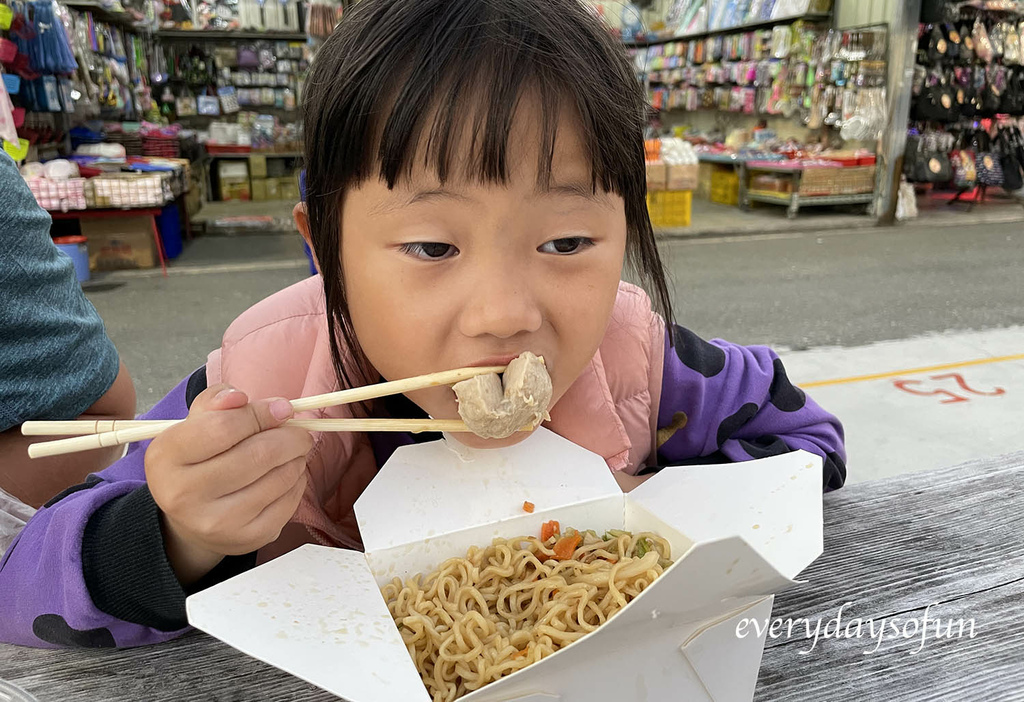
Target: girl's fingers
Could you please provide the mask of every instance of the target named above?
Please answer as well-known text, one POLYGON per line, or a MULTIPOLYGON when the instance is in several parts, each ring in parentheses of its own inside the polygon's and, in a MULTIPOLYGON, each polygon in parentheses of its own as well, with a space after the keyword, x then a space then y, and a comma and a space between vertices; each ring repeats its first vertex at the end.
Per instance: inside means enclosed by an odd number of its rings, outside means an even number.
POLYGON ((240 529, 239 535, 250 547, 244 553, 260 548, 276 540, 284 527, 293 517, 300 503, 306 488, 306 475, 304 470, 300 479, 293 484, 290 489, 268 505, 250 522, 240 529))
POLYGON ((168 429, 151 443, 150 450, 156 449, 162 460, 179 465, 188 465, 201 463, 230 449, 253 435, 279 426, 294 415, 290 402, 281 398, 274 398, 249 402, 246 394, 226 386, 213 386, 197 397, 186 420, 168 429))
POLYGON ((221 498, 241 491, 270 476, 278 467, 299 459, 304 465, 306 456, 312 447, 312 436, 307 430, 291 427, 277 427, 259 433, 244 440, 230 449, 199 465, 186 468, 198 489, 212 498, 221 498))
POLYGON ((222 497, 215 502, 216 509, 232 516, 233 523, 239 526, 246 525, 257 518, 267 507, 295 488, 296 484, 305 484, 306 471, 305 457, 291 460, 272 469, 254 482, 236 491, 222 497))

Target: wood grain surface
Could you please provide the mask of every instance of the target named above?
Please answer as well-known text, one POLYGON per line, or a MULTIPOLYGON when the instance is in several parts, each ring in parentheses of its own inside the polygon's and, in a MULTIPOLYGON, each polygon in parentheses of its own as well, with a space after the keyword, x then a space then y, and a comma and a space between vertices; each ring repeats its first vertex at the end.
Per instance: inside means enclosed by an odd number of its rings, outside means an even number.
MULTIPOLYGON (((825 496, 825 554, 800 576, 809 582, 777 597, 772 617, 780 622, 766 644, 755 700, 759 702, 840 702, 844 701, 925 702, 935 700, 1024 701, 1024 452, 941 470, 855 485, 825 496), (928 638, 922 642, 919 623, 928 607, 928 638), (878 628, 885 620, 884 639, 876 651, 878 628), (833 634, 841 606, 840 638, 833 634), (935 620, 939 619, 942 638, 935 638, 935 620), (856 637, 856 619, 861 618, 861 638, 856 637), (871 638, 868 619, 874 622, 876 638, 871 638), (785 631, 790 620, 794 623, 791 637, 785 631), (820 621, 817 644, 812 635, 820 621)), ((147 701, 176 702, 182 700, 327 702, 336 698, 197 632, 170 643, 130 650, 50 651, 0 645, 0 678, 15 682, 45 702, 147 701)))

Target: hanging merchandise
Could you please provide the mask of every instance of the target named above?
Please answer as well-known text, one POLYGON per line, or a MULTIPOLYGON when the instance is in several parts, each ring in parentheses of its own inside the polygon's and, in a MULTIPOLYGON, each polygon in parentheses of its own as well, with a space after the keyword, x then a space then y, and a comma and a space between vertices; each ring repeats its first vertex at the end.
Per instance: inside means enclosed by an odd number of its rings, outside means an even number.
POLYGON ((71 50, 65 27, 65 20, 68 9, 64 6, 59 6, 51 0, 36 0, 25 5, 28 11, 24 14, 31 19, 34 36, 30 39, 15 35, 14 41, 20 53, 27 57, 28 63, 32 70, 40 74, 70 74, 77 70, 78 64, 71 50))

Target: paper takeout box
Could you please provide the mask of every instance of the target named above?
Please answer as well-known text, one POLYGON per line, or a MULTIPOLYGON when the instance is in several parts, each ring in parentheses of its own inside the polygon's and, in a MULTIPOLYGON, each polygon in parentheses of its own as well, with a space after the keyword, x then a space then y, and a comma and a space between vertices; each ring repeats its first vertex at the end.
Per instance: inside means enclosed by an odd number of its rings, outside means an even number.
POLYGON ((486 546, 492 538, 539 534, 541 523, 553 519, 581 530, 618 528, 656 532, 671 541, 675 563, 645 591, 599 629, 547 658, 461 698, 467 702, 623 702, 637 700, 750 701, 755 687, 767 629, 740 637, 736 627, 744 618, 769 619, 773 594, 796 583, 792 579, 823 551, 821 460, 805 451, 746 463, 666 469, 629 494, 622 494, 602 458, 542 428, 522 443, 505 449, 471 450, 453 442, 440 441, 399 448, 355 504, 366 553, 308 545, 187 599, 189 623, 246 653, 353 702, 430 702, 428 695, 378 589, 393 578, 431 572, 447 558, 464 555, 470 546, 486 546), (536 504, 533 514, 522 511, 525 499, 536 504))

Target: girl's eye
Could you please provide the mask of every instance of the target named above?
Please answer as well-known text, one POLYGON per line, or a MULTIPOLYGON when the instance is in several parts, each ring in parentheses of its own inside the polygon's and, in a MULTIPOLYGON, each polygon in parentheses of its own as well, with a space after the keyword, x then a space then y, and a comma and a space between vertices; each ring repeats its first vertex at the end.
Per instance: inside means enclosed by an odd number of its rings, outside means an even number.
POLYGON ((414 242, 402 245, 402 251, 409 255, 422 260, 443 260, 451 257, 458 253, 458 249, 454 245, 435 242, 414 242))
POLYGON ((550 253, 560 255, 574 254, 584 249, 594 245, 593 240, 585 237, 567 237, 553 240, 542 245, 538 250, 544 253, 550 253))

